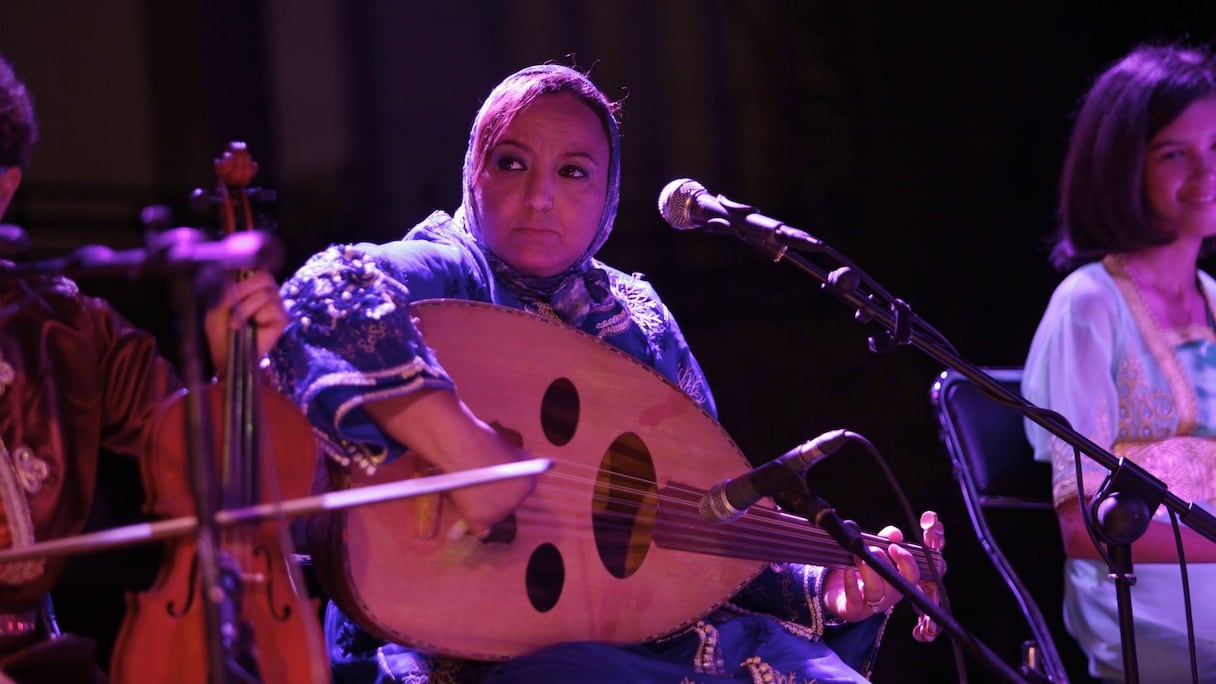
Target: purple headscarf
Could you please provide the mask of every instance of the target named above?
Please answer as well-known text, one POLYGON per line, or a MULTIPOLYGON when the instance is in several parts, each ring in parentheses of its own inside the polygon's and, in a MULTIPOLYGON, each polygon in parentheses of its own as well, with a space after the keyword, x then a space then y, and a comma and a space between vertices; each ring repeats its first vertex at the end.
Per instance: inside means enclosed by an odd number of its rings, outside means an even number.
POLYGON ((497 275, 509 283, 522 300, 548 301, 563 319, 577 325, 586 314, 591 302, 601 302, 610 295, 606 274, 594 266, 593 258, 609 237, 618 209, 620 182, 620 137, 617 119, 617 105, 607 99, 585 74, 565 66, 546 64, 526 67, 507 77, 492 90, 475 117, 470 134, 463 167, 462 204, 455 214, 455 223, 471 237, 497 275), (542 95, 567 92, 574 94, 596 113, 603 125, 609 144, 608 182, 605 202, 596 234, 585 251, 563 272, 549 277, 532 276, 521 272, 493 253, 482 233, 473 199, 472 186, 485 163, 488 154, 515 116, 542 95))

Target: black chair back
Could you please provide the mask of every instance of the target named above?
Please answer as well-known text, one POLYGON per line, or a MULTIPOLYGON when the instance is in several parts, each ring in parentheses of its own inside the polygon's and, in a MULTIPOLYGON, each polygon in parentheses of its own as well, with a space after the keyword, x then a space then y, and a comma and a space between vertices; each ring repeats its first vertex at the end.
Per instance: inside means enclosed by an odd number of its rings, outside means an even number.
MULTIPOLYGON (((1025 435, 1022 413, 989 397, 975 382, 956 370, 946 370, 938 377, 931 389, 931 401, 940 423, 940 437, 950 456, 965 505, 980 544, 1019 607, 1032 639, 1024 643, 1022 671, 1034 668, 1035 673, 1054 682, 1068 682, 1070 670, 1076 679, 1086 680, 1084 656, 1063 630, 1061 614, 1063 549, 1051 499, 1051 465, 1033 460, 1033 450, 1025 435), (1034 573, 1036 592, 1029 590, 997 541, 998 536, 1009 540, 1015 535, 1021 539, 1016 546, 1023 568, 1034 573), (1054 619, 1046 621, 1034 596, 1047 600, 1054 619), (1053 633, 1060 636, 1069 657, 1067 667, 1060 655, 1053 633), (1003 534, 993 534, 997 527, 1003 534)), ((1020 396, 1021 368, 981 368, 995 381, 1020 396)))
MULTIPOLYGON (((942 373, 932 389, 931 400, 938 413, 942 436, 959 476, 964 477, 978 505, 984 508, 1007 507, 1052 510, 1050 464, 1034 461, 1032 449, 1025 435, 1021 414, 992 400, 973 382, 957 371, 950 370, 942 373)), ((1020 395, 1021 368, 985 368, 985 372, 999 383, 1020 395)))

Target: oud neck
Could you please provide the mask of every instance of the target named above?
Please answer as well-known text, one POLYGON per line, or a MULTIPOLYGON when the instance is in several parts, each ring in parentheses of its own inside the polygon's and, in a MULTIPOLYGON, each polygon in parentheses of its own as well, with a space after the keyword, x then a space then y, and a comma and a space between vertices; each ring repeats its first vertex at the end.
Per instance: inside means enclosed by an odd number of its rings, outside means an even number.
MULTIPOLYGON (((653 542, 661 547, 709 555, 779 563, 799 563, 834 568, 854 567, 854 554, 840 545, 823 529, 813 526, 803 518, 761 506, 753 506, 737 520, 726 522, 707 521, 700 513, 700 501, 705 491, 673 482, 659 491, 659 508, 653 531, 653 542)), ((900 542, 900 546, 910 551, 916 560, 922 577, 932 577, 935 569, 938 576, 945 574, 945 562, 939 551, 912 544, 900 542)), ((863 533, 865 544, 885 549, 893 543, 884 537, 863 533)))

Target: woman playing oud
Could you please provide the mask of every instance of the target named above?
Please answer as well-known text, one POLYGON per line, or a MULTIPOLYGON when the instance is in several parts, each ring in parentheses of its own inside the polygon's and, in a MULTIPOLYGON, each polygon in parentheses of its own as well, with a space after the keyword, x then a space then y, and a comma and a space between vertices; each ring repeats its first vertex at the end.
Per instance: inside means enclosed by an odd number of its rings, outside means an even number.
MULTIPOLYGON (((303 406, 321 435, 334 468, 373 469, 409 451, 445 472, 518 461, 519 452, 465 405, 411 318, 410 302, 438 298, 478 300, 536 313, 595 336, 661 373, 713 416, 716 407, 709 388, 673 317, 647 281, 597 262, 594 256, 611 233, 618 202, 620 166, 617 108, 584 74, 561 65, 536 65, 512 74, 493 89, 474 121, 465 158, 462 204, 453 216, 436 211, 396 243, 335 246, 315 256, 282 287, 291 321, 271 357, 283 390, 303 406)), ((326 628, 336 682, 484 682, 529 681, 625 682, 769 681, 865 682, 889 610, 902 597, 870 568, 860 563, 845 570, 786 564, 768 569, 731 602, 675 635, 629 647, 586 642, 560 644, 498 664, 437 657, 373 638, 330 604, 326 628)), ((536 483, 516 479, 449 493, 461 519, 453 532, 482 537, 526 500, 536 483)), ((911 582, 919 581, 919 571, 908 550, 891 544, 888 557, 911 582)), ((942 528, 931 512, 925 517, 926 543, 941 542, 942 528)), ((931 640, 937 627, 924 617, 915 629, 917 638, 931 640)), ((883 536, 901 541, 900 531, 888 527, 883 536)))

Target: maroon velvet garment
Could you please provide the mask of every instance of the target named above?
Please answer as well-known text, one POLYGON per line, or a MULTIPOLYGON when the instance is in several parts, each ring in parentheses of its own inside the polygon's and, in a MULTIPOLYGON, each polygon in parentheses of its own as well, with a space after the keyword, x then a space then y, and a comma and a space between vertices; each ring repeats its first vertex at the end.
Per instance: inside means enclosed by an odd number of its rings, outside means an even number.
MULTIPOLYGON (((158 405, 181 385, 169 363, 159 356, 153 336, 132 326, 102 300, 82 296, 73 283, 61 278, 46 278, 36 282, 0 284, 0 433, 7 462, 0 462, 0 468, 11 469, 13 476, 0 476, 0 489, 27 501, 34 542, 76 535, 81 531, 92 504, 99 448, 137 458, 142 456, 146 429, 158 405)), ((31 609, 57 580, 63 566, 63 557, 46 561, 45 567, 28 566, 22 574, 0 565, 0 613, 31 609)), ((5 510, 10 529, 17 539, 20 512, 5 510)))

